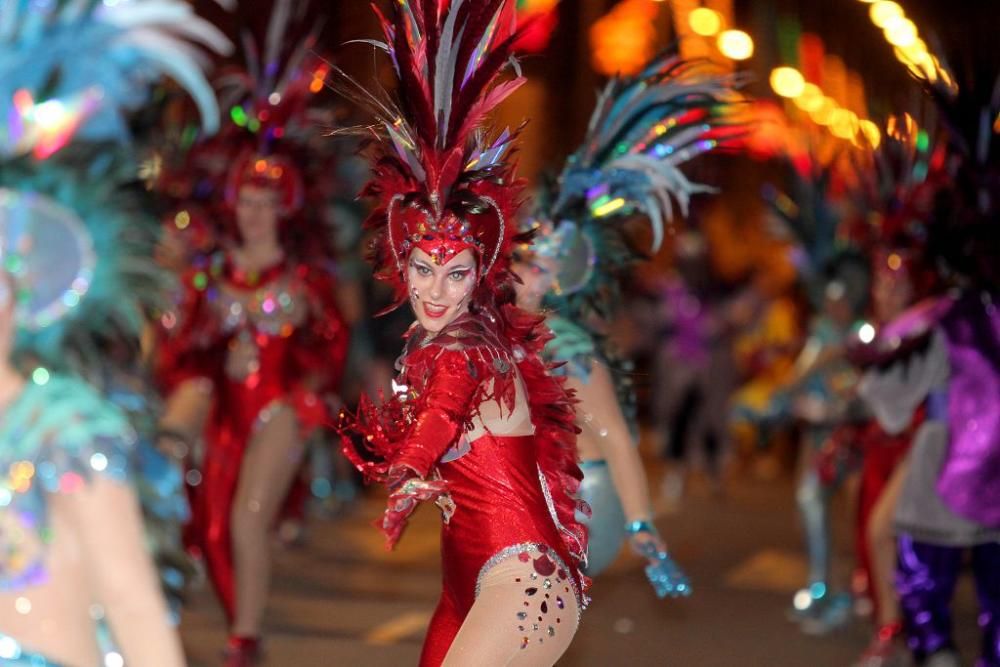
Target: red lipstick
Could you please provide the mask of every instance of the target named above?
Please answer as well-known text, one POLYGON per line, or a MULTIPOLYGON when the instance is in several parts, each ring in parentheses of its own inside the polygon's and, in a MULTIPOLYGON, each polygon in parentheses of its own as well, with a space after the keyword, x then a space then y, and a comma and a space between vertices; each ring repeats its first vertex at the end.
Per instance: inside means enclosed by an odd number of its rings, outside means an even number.
POLYGON ((426 315, 433 319, 438 319, 444 316, 448 309, 448 306, 440 306, 433 304, 423 303, 423 308, 426 315))

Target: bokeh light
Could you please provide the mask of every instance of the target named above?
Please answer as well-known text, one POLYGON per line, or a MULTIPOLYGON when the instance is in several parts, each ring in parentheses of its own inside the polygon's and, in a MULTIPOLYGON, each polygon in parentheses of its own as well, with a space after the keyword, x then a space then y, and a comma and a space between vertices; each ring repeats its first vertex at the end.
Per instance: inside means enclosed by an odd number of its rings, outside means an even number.
POLYGON ((792 67, 782 66, 772 70, 770 77, 770 84, 775 93, 782 97, 789 98, 794 98, 799 96, 803 93, 806 83, 803 76, 799 71, 792 67))
POLYGON ((903 18, 905 14, 902 9, 897 3, 890 0, 880 0, 871 5, 869 12, 871 20, 877 27, 884 29, 893 19, 903 18))
POLYGON ((707 37, 711 37, 716 35, 721 31, 723 23, 721 14, 711 9, 703 7, 700 7, 691 11, 689 15, 688 22, 691 29, 696 34, 707 37))
POLYGON ((718 40, 718 46, 721 53, 728 58, 737 61, 749 59, 754 54, 754 43, 750 35, 743 31, 739 30, 727 30, 720 34, 718 40))

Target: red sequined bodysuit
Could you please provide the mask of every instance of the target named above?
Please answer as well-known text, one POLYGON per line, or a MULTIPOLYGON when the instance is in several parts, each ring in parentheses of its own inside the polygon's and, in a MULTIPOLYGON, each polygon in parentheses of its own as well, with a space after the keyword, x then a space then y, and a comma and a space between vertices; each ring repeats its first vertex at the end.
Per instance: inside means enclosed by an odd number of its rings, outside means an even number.
POLYGON ((189 546, 203 554, 210 577, 231 622, 234 611, 234 580, 230 530, 230 515, 244 453, 256 429, 280 405, 295 409, 302 439, 329 419, 322 395, 338 388, 347 350, 348 331, 335 302, 335 285, 329 273, 307 264, 284 261, 256 274, 237 270, 223 254, 214 257, 209 270, 194 272, 185 278, 183 299, 176 315, 165 316, 166 333, 158 362, 160 380, 167 394, 187 379, 203 378, 212 382, 214 401, 205 434, 205 453, 198 474, 188 475, 192 520, 185 535, 189 546))
POLYGON ((537 354, 546 340, 538 321, 510 308, 509 317, 524 321, 512 344, 496 333, 498 326, 481 316, 464 315, 434 337, 415 324, 408 335, 407 347, 399 362, 395 396, 379 409, 364 401, 353 426, 379 460, 373 463, 346 442, 345 453, 368 477, 383 480, 388 469, 404 466, 423 479, 444 480, 446 490, 436 501, 443 513, 442 548, 443 594, 430 625, 420 665, 440 665, 476 597, 481 580, 491 567, 511 556, 526 561, 541 552, 534 565, 542 574, 552 573, 583 606, 584 577, 578 571, 586 550, 586 532, 574 513, 585 508, 575 497, 581 475, 575 459, 575 429, 572 402, 559 380, 548 375, 537 354), (517 425, 519 411, 528 425, 527 435, 504 435, 497 424, 517 425))

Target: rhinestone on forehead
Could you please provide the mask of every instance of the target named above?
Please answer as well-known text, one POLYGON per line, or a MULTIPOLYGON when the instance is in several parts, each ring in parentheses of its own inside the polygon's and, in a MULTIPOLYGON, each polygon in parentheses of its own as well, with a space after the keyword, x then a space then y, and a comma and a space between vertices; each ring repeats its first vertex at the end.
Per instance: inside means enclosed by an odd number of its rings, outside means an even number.
POLYGON ((496 200, 486 197, 482 199, 493 211, 497 226, 492 248, 487 248, 486 243, 476 236, 472 222, 452 216, 440 218, 429 211, 415 204, 409 204, 404 208, 401 203, 406 197, 402 194, 397 194, 391 200, 387 211, 389 241, 398 270, 405 273, 406 259, 410 251, 418 245, 436 243, 433 247, 427 245, 423 248, 438 265, 444 265, 466 247, 476 249, 484 261, 480 276, 486 275, 496 263, 502 250, 506 220, 496 200), (418 220, 400 222, 397 216, 408 210, 412 210, 421 215, 418 220))

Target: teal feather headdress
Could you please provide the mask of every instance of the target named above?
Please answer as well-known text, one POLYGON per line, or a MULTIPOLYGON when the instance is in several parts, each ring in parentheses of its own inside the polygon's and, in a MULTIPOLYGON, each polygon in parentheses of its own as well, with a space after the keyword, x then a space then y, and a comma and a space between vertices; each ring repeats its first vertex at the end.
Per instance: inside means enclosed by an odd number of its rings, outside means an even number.
POLYGON ((714 191, 712 187, 689 180, 681 167, 698 155, 730 145, 744 132, 740 123, 733 119, 733 110, 744 100, 736 91, 742 80, 736 75, 721 73, 707 61, 687 61, 668 51, 651 61, 636 77, 611 79, 600 96, 582 145, 567 161, 556 183, 539 200, 532 225, 536 231, 535 251, 560 257, 561 271, 556 292, 547 297, 546 305, 583 324, 593 315, 606 320, 617 300, 621 272, 647 256, 630 240, 624 223, 636 215, 646 216, 652 231, 652 252, 658 250, 668 227, 677 212, 686 216, 692 195, 714 191))
POLYGON ((55 369, 87 372, 103 352, 96 347, 110 341, 135 341, 142 325, 144 312, 156 306, 165 286, 158 268, 151 261, 158 221, 150 215, 150 204, 135 182, 136 164, 127 152, 105 144, 70 147, 42 163, 25 158, 0 166, 0 255, 16 286, 18 328, 15 351, 19 356, 55 369), (54 247, 50 244, 58 237, 62 241, 54 247))
POLYGON ((173 77, 200 106, 206 128, 211 129, 218 123, 218 108, 203 68, 208 63, 198 44, 221 52, 230 44, 211 24, 197 17, 186 3, 176 0, 134 0, 111 3, 92 0, 13 0, 0 5, 0 268, 14 280, 17 333, 16 350, 27 363, 90 373, 99 356, 98 348, 113 342, 135 344, 144 311, 160 292, 159 277, 150 259, 156 224, 136 185, 138 166, 127 117, 149 100, 152 88, 163 76, 173 77))
POLYGON ((213 90, 205 75, 206 55, 196 44, 226 54, 232 45, 213 25, 195 15, 191 6, 180 0, 137 0, 109 2, 94 0, 8 0, 0 5, 0 157, 34 150, 36 157, 45 158, 72 140, 130 142, 126 113, 136 110, 147 102, 150 86, 167 75, 177 81, 197 103, 206 131, 217 129, 219 114, 213 90))
POLYGON ((831 180, 834 175, 832 166, 825 167, 812 163, 807 171, 792 169, 790 195, 768 185, 763 190, 763 196, 781 227, 781 233, 793 241, 792 262, 795 266, 802 285, 814 309, 821 309, 828 296, 846 297, 856 313, 860 314, 867 302, 870 280, 868 262, 856 241, 852 239, 851 226, 857 216, 850 192, 838 197, 831 189, 831 180))

